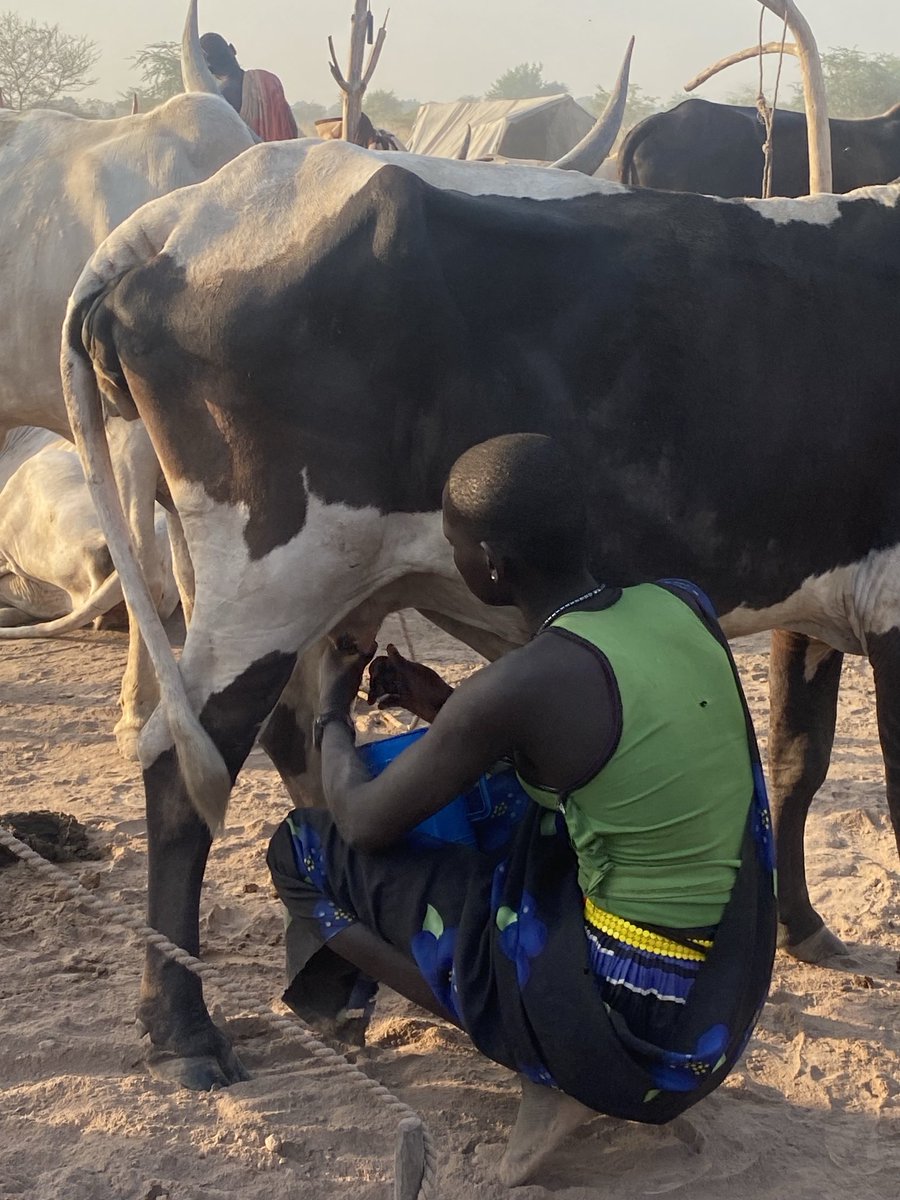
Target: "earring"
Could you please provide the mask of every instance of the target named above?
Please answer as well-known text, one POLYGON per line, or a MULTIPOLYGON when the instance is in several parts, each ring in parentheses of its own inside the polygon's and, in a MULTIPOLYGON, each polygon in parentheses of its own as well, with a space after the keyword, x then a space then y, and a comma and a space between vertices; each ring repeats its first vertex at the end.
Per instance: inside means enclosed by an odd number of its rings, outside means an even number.
POLYGON ((499 579, 498 570, 497 572, 496 568, 491 568, 490 573, 490 579, 494 584, 498 583, 499 579))

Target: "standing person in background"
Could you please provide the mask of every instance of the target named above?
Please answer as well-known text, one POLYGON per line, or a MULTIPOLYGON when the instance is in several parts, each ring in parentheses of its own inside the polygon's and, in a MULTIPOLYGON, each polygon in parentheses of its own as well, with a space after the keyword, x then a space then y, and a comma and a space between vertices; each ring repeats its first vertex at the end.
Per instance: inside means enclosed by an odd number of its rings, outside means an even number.
POLYGON ((272 73, 261 69, 243 70, 238 63, 234 46, 217 33, 205 33, 200 40, 208 66, 219 82, 222 94, 257 136, 266 142, 298 138, 298 129, 294 116, 286 100, 280 79, 272 73))

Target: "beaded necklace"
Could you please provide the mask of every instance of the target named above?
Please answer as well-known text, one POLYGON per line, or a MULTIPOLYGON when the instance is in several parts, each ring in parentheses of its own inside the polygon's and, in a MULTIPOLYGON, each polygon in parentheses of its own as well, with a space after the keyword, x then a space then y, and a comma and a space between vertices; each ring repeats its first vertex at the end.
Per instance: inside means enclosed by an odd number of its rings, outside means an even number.
POLYGON ((534 635, 536 637, 557 619, 561 615, 570 609, 599 595, 605 590, 606 585, 602 584, 591 590, 562 605, 547 616, 536 631, 534 635))

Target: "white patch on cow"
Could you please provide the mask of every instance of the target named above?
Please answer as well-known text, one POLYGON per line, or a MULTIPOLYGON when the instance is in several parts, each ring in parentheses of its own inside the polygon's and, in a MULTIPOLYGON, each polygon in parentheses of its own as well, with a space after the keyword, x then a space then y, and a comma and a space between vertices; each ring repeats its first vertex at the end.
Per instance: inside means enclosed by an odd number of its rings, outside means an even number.
MULTIPOLYGON (((248 518, 246 505, 232 506, 212 501, 200 485, 172 482, 172 494, 182 520, 195 571, 196 585, 195 606, 180 665, 191 708, 199 713, 209 696, 225 689, 252 664, 273 653, 302 653, 380 588, 407 574, 425 573, 449 579, 457 578, 449 547, 442 535, 440 512, 383 514, 374 508, 353 508, 340 503, 328 504, 309 492, 304 527, 290 542, 252 560, 244 536, 248 518)), ((173 743, 159 709, 147 726, 140 744, 141 761, 147 766, 173 743)))
POLYGON ((796 222, 829 227, 840 219, 847 204, 860 200, 870 200, 887 207, 895 207, 900 197, 900 184, 890 184, 879 186, 867 186, 842 195, 820 194, 797 198, 774 198, 766 200, 755 199, 722 201, 731 204, 745 204, 760 215, 778 225, 796 222))
POLYGON ((806 647, 804 658, 804 679, 805 683, 811 683, 815 677, 822 663, 834 653, 834 648, 818 640, 811 640, 806 647))
POLYGON ((743 605, 725 614, 721 620, 722 627, 729 638, 781 628, 808 635, 846 653, 866 654, 868 635, 885 633, 900 626, 900 545, 884 550, 871 552, 861 561, 834 569, 821 575, 808 577, 795 592, 778 604, 764 609, 753 609, 743 605))
POLYGON ((184 267, 190 284, 213 287, 225 272, 263 266, 301 247, 311 231, 340 213, 346 202, 384 167, 404 168, 435 187, 481 196, 505 196, 557 201, 591 194, 610 195, 628 191, 622 184, 554 168, 456 161, 402 153, 364 150, 343 141, 302 140, 258 145, 220 170, 211 186, 201 185, 153 202, 117 229, 90 261, 73 294, 75 302, 95 292, 105 281, 163 251, 184 267))

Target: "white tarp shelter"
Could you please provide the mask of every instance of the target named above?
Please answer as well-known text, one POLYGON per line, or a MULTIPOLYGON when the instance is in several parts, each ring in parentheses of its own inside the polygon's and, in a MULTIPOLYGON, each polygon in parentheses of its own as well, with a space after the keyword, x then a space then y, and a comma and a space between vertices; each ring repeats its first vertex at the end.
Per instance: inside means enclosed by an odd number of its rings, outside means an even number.
POLYGON ((495 155, 512 158, 554 161, 570 151, 593 126, 595 120, 568 93, 517 100, 437 102, 427 103, 420 108, 409 139, 409 148, 413 153, 458 159, 466 149, 465 157, 470 160, 495 155))

